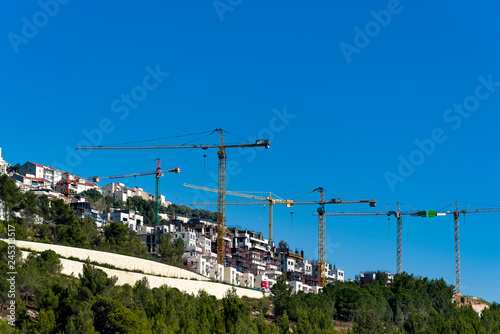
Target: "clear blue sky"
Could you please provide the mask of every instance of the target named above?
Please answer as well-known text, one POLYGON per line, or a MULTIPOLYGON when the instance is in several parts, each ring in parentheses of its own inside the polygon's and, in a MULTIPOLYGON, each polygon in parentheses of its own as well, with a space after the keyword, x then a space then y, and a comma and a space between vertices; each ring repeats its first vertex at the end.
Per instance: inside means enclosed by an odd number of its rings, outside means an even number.
MULTIPOLYGON (((500 84, 498 4, 492 1, 455 1, 453 5, 419 1, 300 2, 296 1, 230 1, 187 3, 179 1, 108 1, 102 4, 59 0, 42 8, 37 1, 0 3, 1 66, 0 87, 2 98, 0 146, 7 161, 20 164, 30 160, 89 176, 154 170, 157 156, 163 159, 165 168, 180 166, 183 172, 162 178, 162 193, 175 203, 186 204, 199 199, 191 189, 183 188, 182 183, 216 186, 217 150, 93 152, 84 156, 74 148, 89 136, 95 144, 113 144, 196 133, 220 127, 245 139, 263 137, 271 138, 270 150, 227 150, 232 169, 228 176, 227 190, 268 191, 281 194, 322 187, 362 198, 376 198, 379 204, 399 201, 417 209, 438 209, 456 200, 499 205, 499 138, 500 84), (207 155, 204 175, 203 154, 207 155)), ((396 272, 396 222, 383 217, 327 217, 327 260, 345 270, 350 279, 361 271, 383 269, 396 272)), ((468 215, 461 223, 462 293, 500 301, 498 236, 500 232, 500 213, 468 215)), ((418 275, 444 279, 454 285, 453 218, 449 216, 435 219, 405 218, 403 232, 403 270, 418 275)), ((294 207, 293 233, 289 209, 276 207, 274 237, 305 251, 307 259, 317 258, 317 218, 312 216, 315 206, 294 207)), ((227 207, 228 225, 238 225, 263 232, 267 238, 267 207, 227 207)), ((154 177, 123 180, 130 186, 138 185, 153 192, 154 177)), ((195 139, 201 135, 153 142, 174 145, 195 139)), ((327 211, 365 209, 361 205, 327 207, 327 211)), ((217 143, 216 135, 194 142, 217 143)), ((238 138, 227 136, 228 142, 242 142, 238 138)))

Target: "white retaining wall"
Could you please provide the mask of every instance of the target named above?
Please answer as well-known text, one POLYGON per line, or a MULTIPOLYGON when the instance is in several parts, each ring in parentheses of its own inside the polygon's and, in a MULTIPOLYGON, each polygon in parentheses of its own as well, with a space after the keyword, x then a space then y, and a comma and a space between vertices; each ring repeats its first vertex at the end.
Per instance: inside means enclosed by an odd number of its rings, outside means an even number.
MULTIPOLYGON (((231 286, 220 283, 173 278, 162 277, 147 275, 139 273, 129 272, 97 266, 95 267, 104 271, 109 276, 115 276, 118 278, 117 285, 129 284, 133 286, 138 281, 145 277, 147 278, 150 288, 161 287, 159 286, 165 285, 176 288, 187 293, 197 295, 199 290, 203 290, 219 299, 223 298, 227 291, 233 287, 231 286)), ((62 273, 66 275, 70 275, 76 277, 83 272, 83 263, 81 262, 64 259, 60 259, 63 266, 62 273)), ((263 292, 236 287, 236 294, 240 297, 245 296, 258 299, 263 297, 263 292)), ((27 258, 29 252, 23 251, 23 258, 27 258)))
MULTIPOLYGON (((89 259, 102 264, 109 264, 115 267, 132 271, 139 270, 146 274, 158 275, 172 277, 190 279, 192 278, 201 281, 208 281, 209 278, 184 269, 168 265, 153 261, 117 254, 105 252, 57 245, 41 243, 16 240, 17 247, 28 249, 39 252, 51 249, 61 256, 66 257, 74 257, 83 260, 89 259)), ((4 238, 0 240, 7 242, 4 238)))

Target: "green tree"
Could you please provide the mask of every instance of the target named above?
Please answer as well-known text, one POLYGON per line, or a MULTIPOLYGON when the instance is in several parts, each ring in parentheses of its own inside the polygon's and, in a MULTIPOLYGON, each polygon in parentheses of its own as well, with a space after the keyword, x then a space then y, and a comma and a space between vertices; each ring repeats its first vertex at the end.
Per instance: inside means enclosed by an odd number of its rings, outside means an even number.
POLYGON ((104 233, 106 241, 108 242, 111 248, 120 251, 122 250, 129 239, 129 228, 121 222, 111 222, 110 224, 104 227, 104 233))
POLYGON ((38 198, 36 194, 32 191, 27 191, 23 196, 23 201, 21 205, 22 209, 23 209, 24 215, 26 221, 26 225, 29 226, 33 224, 34 220, 34 219, 39 212, 38 209, 38 198))
POLYGON ((223 308, 223 316, 225 323, 226 333, 242 333, 247 331, 249 327, 249 319, 250 311, 248 307, 239 299, 236 293, 236 289, 234 287, 230 290, 228 290, 222 300, 223 308), (242 320, 244 320, 248 321, 242 324, 242 320))
POLYGON ((63 267, 59 257, 53 250, 46 250, 41 253, 36 259, 37 265, 40 271, 44 271, 51 275, 55 275, 60 274, 63 267))
POLYGON ((94 326, 96 331, 100 333, 135 333, 139 334, 148 332, 147 318, 143 316, 139 316, 122 305, 118 302, 103 296, 99 296, 96 302, 92 305, 92 309, 94 316, 94 326))
POLYGON ((106 273, 102 270, 97 268, 89 263, 88 259, 83 266, 83 273, 79 274, 80 282, 80 291, 79 295, 83 297, 85 301, 92 295, 96 296, 105 294, 114 286, 117 281, 117 277, 108 277, 106 273))
POLYGON ((286 253, 290 251, 290 249, 287 243, 283 240, 282 239, 279 243, 277 250, 277 252, 282 252, 286 253))
POLYGON ((64 333, 69 334, 95 334, 99 333, 95 331, 93 318, 94 314, 87 303, 82 303, 77 314, 72 316, 68 320, 67 318, 67 323, 64 329, 64 333))
POLYGON ((160 237, 158 241, 157 246, 158 254, 161 256, 162 260, 169 264, 174 265, 178 265, 176 266, 182 265, 182 256, 185 251, 185 246, 183 240, 179 238, 172 240, 172 236, 169 234, 165 234, 160 237))
POLYGON ((37 205, 37 209, 40 215, 46 220, 50 219, 51 209, 50 198, 45 194, 38 197, 37 205))
POLYGON ((136 282, 133 288, 133 292, 134 300, 136 301, 136 305, 141 309, 145 309, 147 306, 153 302, 153 294, 149 286, 149 283, 146 277, 143 277, 142 279, 136 282))
POLYGON ((98 201, 103 198, 103 195, 96 189, 92 188, 84 191, 79 194, 82 197, 86 198, 92 206, 98 201))
POLYGON ((139 256, 144 256, 147 252, 147 248, 145 244, 141 242, 137 235, 135 231, 130 230, 127 226, 120 222, 111 222, 110 224, 104 227, 104 231, 105 241, 111 250, 130 255, 139 256))
POLYGON ((282 275, 278 279, 273 285, 270 290, 273 295, 272 299, 275 305, 274 309, 275 315, 282 315, 289 306, 292 300, 291 295, 292 287, 286 284, 286 276, 282 275))
POLYGON ((171 204, 170 206, 169 204, 167 211, 168 209, 168 216, 171 222, 177 219, 176 205, 175 204, 171 204))
POLYGON ((13 213, 21 210, 23 200, 23 196, 20 190, 17 186, 14 180, 4 173, 3 175, 0 175, 0 200, 3 201, 4 216, 7 220, 11 220, 13 217, 13 213))
POLYGON ((384 286, 386 285, 388 280, 388 276, 386 273, 379 271, 377 271, 374 282, 376 284, 380 284, 378 285, 384 286))
POLYGON ((54 333, 57 327, 57 324, 56 324, 54 311, 50 310, 46 311, 45 310, 41 310, 37 318, 38 321, 37 328, 40 334, 47 334, 54 333))
POLYGON ((18 173, 19 175, 21 166, 19 163, 14 164, 16 165, 11 165, 7 167, 7 173, 18 173))
POLYGON ((285 334, 290 332, 290 326, 288 316, 286 311, 284 311, 280 326, 281 333, 285 334))
POLYGON ((20 295, 24 297, 27 303, 29 298, 33 298, 36 293, 43 287, 42 277, 37 266, 36 259, 34 255, 30 255, 28 259, 18 271, 16 284, 19 290, 20 295))

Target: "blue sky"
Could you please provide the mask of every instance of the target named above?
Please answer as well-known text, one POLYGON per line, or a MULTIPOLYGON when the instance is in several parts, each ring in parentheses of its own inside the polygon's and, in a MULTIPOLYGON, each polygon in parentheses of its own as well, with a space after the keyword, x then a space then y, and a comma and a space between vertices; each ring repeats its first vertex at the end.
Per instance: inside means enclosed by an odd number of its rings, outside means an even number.
MULTIPOLYGON (((193 190, 181 187, 183 182, 216 187, 217 151, 186 150, 91 152, 74 151, 79 144, 117 144, 196 133, 222 128, 248 141, 261 137, 271 138, 271 149, 228 150, 228 189, 239 191, 270 191, 280 195, 320 187, 378 201, 381 210, 385 203, 401 202, 415 209, 436 210, 456 200, 500 205, 497 151, 500 102, 500 74, 497 18, 498 4, 492 1, 477 3, 457 1, 452 5, 418 1, 359 1, 355 3, 320 1, 313 4, 296 1, 255 2, 222 0, 187 4, 177 1, 83 3, 79 1, 49 1, 0 4, 0 34, 2 111, 0 141, 5 160, 15 163, 29 160, 58 167, 86 176, 119 174, 155 170, 155 158, 161 157, 165 168, 181 166, 182 173, 166 175, 162 180, 162 193, 173 202, 188 204, 194 200, 215 200, 214 195, 201 198, 193 190), (207 154, 205 171, 203 154, 207 154)), ((327 217, 327 260, 342 268, 351 279, 362 270, 396 270, 396 221, 382 217, 327 217)), ((497 243, 500 227, 500 213, 471 214, 461 219, 462 293, 500 302, 500 290, 494 279, 500 275, 500 258, 497 243)), ((405 217, 403 224, 403 270, 418 275, 441 278, 454 285, 453 218, 449 216, 431 219, 405 217)), ((294 207, 292 232, 290 209, 275 207, 274 240, 286 239, 293 248, 303 249, 308 259, 317 258, 317 218, 312 216, 315 206, 294 207)), ((227 225, 238 225, 267 233, 267 207, 227 207, 227 225)), ((200 135, 152 141, 157 144, 216 143, 218 137, 200 135)), ((154 191, 154 177, 145 177, 123 181, 154 191)), ((327 207, 328 211, 365 210, 364 205, 327 207)), ((227 142, 243 142, 239 138, 226 135, 227 142)), ((302 199, 316 199, 316 193, 302 199)))

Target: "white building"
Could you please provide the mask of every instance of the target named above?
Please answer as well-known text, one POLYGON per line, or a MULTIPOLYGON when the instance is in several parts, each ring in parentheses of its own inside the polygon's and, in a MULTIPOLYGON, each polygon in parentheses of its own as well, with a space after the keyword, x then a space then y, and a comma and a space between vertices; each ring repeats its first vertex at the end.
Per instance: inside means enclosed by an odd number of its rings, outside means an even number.
POLYGON ((193 230, 186 228, 182 228, 182 230, 180 231, 175 232, 174 237, 175 239, 179 238, 183 240, 185 247, 185 251, 188 252, 194 251, 200 253, 202 253, 202 248, 197 246, 197 242, 196 234, 193 230))
POLYGON ((283 272, 294 272, 296 269, 296 261, 295 259, 290 257, 285 257, 287 258, 282 258, 281 263, 281 268, 283 272))
POLYGON ((71 192, 78 194, 82 192, 87 190, 94 189, 101 192, 101 188, 96 184, 88 181, 80 177, 74 176, 68 173, 63 173, 63 177, 58 181, 54 188, 57 191, 64 194, 66 193, 67 188, 69 188, 71 192))
POLYGON ((104 219, 110 222, 121 222, 126 225, 132 230, 137 231, 139 226, 143 226, 143 222, 144 220, 143 216, 138 213, 134 210, 121 210, 110 213, 104 213, 99 215, 104 219))
POLYGON ((137 228, 136 230, 139 235, 144 234, 144 235, 151 234, 152 234, 155 229, 153 229, 155 228, 150 226, 144 225, 140 225, 142 226, 137 226, 137 228))
POLYGON ((310 261, 304 260, 300 266, 303 273, 303 274, 308 276, 312 275, 313 271, 312 269, 312 265, 310 261))
POLYGON ((175 233, 176 229, 174 224, 158 224, 155 229, 157 234, 164 234, 171 233, 175 233))
POLYGON ((326 278, 327 282, 332 281, 344 281, 344 271, 337 268, 336 267, 336 266, 329 264, 327 264, 327 273, 326 278))
POLYGON ((272 279, 266 275, 264 274, 262 275, 258 275, 254 277, 254 287, 259 288, 266 291, 269 291, 272 286, 276 283, 276 280, 272 279))
POLYGON ((3 161, 2 153, 2 149, 0 146, 0 175, 5 174, 7 174, 7 169, 9 166, 9 165, 4 159, 3 161))
POLYGON ((290 281, 292 282, 287 282, 288 285, 292 287, 292 293, 297 293, 300 291, 304 292, 305 293, 317 293, 316 291, 319 289, 310 286, 299 281, 290 281))
MULTIPOLYGON (((344 271, 340 269, 337 269, 336 266, 328 263, 326 263, 325 274, 326 281, 327 283, 335 281, 343 281, 345 280, 344 275, 344 271)), ((316 261, 312 261, 313 272, 313 276, 318 277, 319 277, 318 272, 319 274, 318 265, 318 261, 314 260, 316 261)))
POLYGON ((40 188, 42 189, 37 189, 32 191, 38 196, 45 195, 49 197, 49 198, 60 199, 64 199, 64 195, 51 189, 52 188, 40 188))
POLYGON ((254 288, 255 280, 254 274, 252 273, 243 273, 243 277, 240 283, 241 286, 250 288, 254 288))
POLYGON ((24 190, 39 188, 45 188, 50 187, 50 183, 49 181, 42 178, 38 178, 33 175, 30 174, 26 175, 22 175, 15 173, 12 177, 12 178, 21 183, 24 187, 21 188, 24 190))
POLYGON ((238 247, 246 249, 253 249, 265 252, 269 252, 269 241, 263 237, 264 236, 260 233, 248 230, 242 230, 237 228, 231 227, 233 228, 229 228, 230 232, 234 235, 233 239, 234 247, 238 247))
POLYGON ((209 277, 215 279, 215 280, 224 281, 224 267, 222 264, 218 264, 216 261, 213 263, 208 263, 210 264, 209 273, 209 277))
POLYGON ((197 246, 202 249, 202 253, 204 254, 211 255, 211 239, 207 237, 200 235, 201 236, 197 236, 197 246))
POLYGON ((37 178, 43 179, 49 181, 51 186, 56 186, 57 182, 61 181, 63 174, 60 170, 57 170, 51 167, 28 161, 20 167, 20 174, 26 176, 31 175, 37 178))
POLYGON ((224 282, 234 285, 239 285, 239 277, 237 277, 237 273, 240 274, 242 273, 237 272, 235 268, 231 267, 224 267, 224 279, 223 277, 224 282))
MULTIPOLYGON (((132 188, 126 187, 124 183, 110 183, 102 187, 102 192, 103 196, 111 196, 116 200, 126 202, 128 198, 137 196, 142 198, 147 201, 152 200, 156 200, 155 196, 145 191, 141 188, 136 186, 132 188)), ((163 205, 169 203, 165 201, 165 196, 160 195, 160 204, 163 205)))
POLYGON ((206 259, 201 256, 197 255, 196 256, 193 251, 189 256, 185 257, 184 264, 184 266, 188 269, 193 271, 201 275, 208 277, 210 276, 211 269, 206 259))

